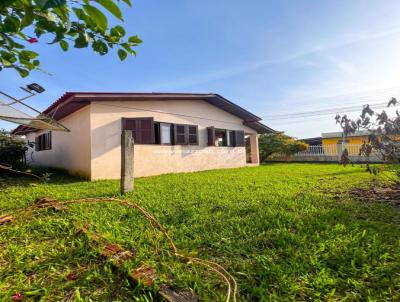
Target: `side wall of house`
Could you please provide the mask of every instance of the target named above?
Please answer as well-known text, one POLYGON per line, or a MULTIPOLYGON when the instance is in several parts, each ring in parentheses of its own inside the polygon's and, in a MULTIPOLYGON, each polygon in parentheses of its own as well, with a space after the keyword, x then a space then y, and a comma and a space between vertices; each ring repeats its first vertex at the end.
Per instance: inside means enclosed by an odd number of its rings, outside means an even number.
MULTIPOLYGON (((89 105, 73 113, 60 121, 63 125, 67 127, 71 132, 52 131, 52 146, 51 150, 35 151, 35 147, 28 150, 27 159, 28 163, 32 165, 60 168, 68 170, 70 173, 90 178, 91 168, 90 119, 90 105, 89 105)), ((27 134, 27 139, 33 142, 35 141, 35 137, 49 131, 37 131, 39 132, 27 134)))
POLYGON ((135 145, 134 153, 134 173, 135 177, 149 176, 167 173, 199 171, 211 169, 239 167, 246 165, 246 154, 245 147, 208 147, 207 127, 213 126, 217 128, 232 130, 244 130, 246 134, 257 135, 254 130, 244 126, 241 119, 203 101, 140 101, 108 102, 104 101, 92 102, 91 107, 91 153, 92 157, 91 170, 92 179, 120 179, 120 161, 121 157, 120 140, 122 126, 120 120, 124 117, 132 118, 137 117, 153 117, 156 122, 198 125, 198 131, 199 145, 135 145))

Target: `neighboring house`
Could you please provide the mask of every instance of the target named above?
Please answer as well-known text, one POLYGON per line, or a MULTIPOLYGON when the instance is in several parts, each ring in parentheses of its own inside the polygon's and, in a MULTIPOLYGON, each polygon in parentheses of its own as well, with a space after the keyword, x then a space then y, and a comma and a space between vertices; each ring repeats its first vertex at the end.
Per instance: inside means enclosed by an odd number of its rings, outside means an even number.
POLYGON ((350 155, 358 155, 360 147, 364 142, 368 142, 368 138, 371 132, 367 130, 361 130, 354 133, 350 134, 344 139, 343 132, 336 132, 322 133, 322 144, 325 154, 330 155, 336 155, 341 154, 343 146, 343 142, 346 145, 350 155))
POLYGON ((312 138, 308 138, 300 139, 298 140, 301 141, 309 145, 310 146, 317 146, 322 145, 322 137, 316 137, 312 138))
POLYGON ((15 129, 12 133, 26 135, 28 141, 35 142, 35 148, 29 151, 27 159, 33 165, 63 168, 75 174, 81 175, 93 180, 100 179, 119 179, 120 175, 121 152, 120 148, 121 132, 124 129, 132 131, 135 140, 134 157, 134 175, 138 177, 178 172, 187 172, 211 169, 241 167, 250 164, 259 164, 258 141, 258 134, 274 131, 260 122, 260 118, 217 94, 161 93, 110 93, 68 92, 43 112, 59 121, 70 130, 70 132, 40 131, 21 126, 15 129))

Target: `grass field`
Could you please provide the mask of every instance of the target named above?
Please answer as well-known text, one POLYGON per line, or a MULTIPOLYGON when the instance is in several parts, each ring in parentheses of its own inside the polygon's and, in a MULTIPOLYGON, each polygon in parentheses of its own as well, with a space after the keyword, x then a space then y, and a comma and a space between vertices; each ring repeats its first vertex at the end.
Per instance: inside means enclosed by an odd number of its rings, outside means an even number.
MULTIPOLYGON (((180 250, 187 254, 214 261, 224 266, 239 282, 239 301, 338 301, 400 301, 400 209, 380 203, 365 203, 352 199, 348 193, 351 188, 371 185, 373 178, 360 167, 317 164, 274 164, 265 166, 170 175, 137 179, 135 192, 127 195, 126 199, 136 202, 155 215, 166 228, 180 250)), ((98 246, 76 231, 76 226, 86 223, 110 241, 136 252, 136 257, 129 265, 136 266, 144 264, 158 268, 161 283, 171 280, 180 287, 191 288, 204 301, 223 301, 226 287, 219 277, 201 267, 180 262, 169 251, 164 239, 152 231, 145 219, 132 209, 113 204, 68 205, 68 210, 59 212, 50 209, 38 210, 10 224, 0 226, 0 301, 12 301, 11 295, 20 292, 24 301, 153 301, 154 291, 140 286, 132 287, 122 273, 114 273, 109 262, 99 256, 98 246), (68 278, 72 272, 75 278, 68 278)), ((115 196, 119 189, 119 181, 104 181, 90 182, 64 175, 54 175, 48 184, 26 178, 15 179, 0 176, 0 215, 31 205, 36 197, 47 196, 62 200, 86 197, 115 196)))

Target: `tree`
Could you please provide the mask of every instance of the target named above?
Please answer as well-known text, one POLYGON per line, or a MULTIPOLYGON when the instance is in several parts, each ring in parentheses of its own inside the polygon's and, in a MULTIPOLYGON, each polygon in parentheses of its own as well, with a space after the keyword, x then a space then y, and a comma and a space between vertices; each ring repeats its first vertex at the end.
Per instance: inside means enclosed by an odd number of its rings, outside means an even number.
POLYGON ((3 129, 0 129, 0 164, 10 166, 14 168, 20 168, 25 166, 25 154, 28 148, 26 142, 20 139, 13 137, 10 133, 3 129))
POLYGON ((282 132, 278 132, 276 133, 272 133, 260 135, 259 139, 259 143, 260 161, 264 162, 273 154, 280 153, 278 154, 290 155, 294 154, 298 152, 303 151, 307 149, 308 145, 303 142, 295 140, 291 137, 286 135, 282 132))
MULTIPOLYGON (((45 36, 49 36, 48 45, 58 44, 62 50, 67 51, 71 45, 76 48, 85 48, 92 47, 93 51, 101 55, 107 54, 110 49, 116 48, 120 60, 125 60, 127 56, 136 54, 133 48, 143 42, 136 36, 125 37, 127 31, 120 25, 110 27, 105 13, 111 14, 119 20, 124 21, 120 8, 121 0, 85 0, 81 1, 73 0, 1 0, 0 5, 0 70, 7 68, 15 69, 23 77, 28 76, 31 70, 40 70, 39 54, 29 49, 29 44, 42 42, 45 36)), ((130 0, 122 0, 126 5, 131 6, 130 0)))
MULTIPOLYGON (((365 105, 361 113, 360 117, 355 120, 348 118, 347 115, 336 115, 335 119, 337 124, 341 126, 344 136, 345 137, 359 130, 368 130, 369 134, 368 141, 363 143, 360 149, 360 156, 362 155, 368 157, 373 153, 384 162, 388 164, 398 164, 400 161, 400 113, 396 110, 395 116, 390 117, 385 110, 377 114, 369 105, 365 105)), ((350 161, 348 157, 348 151, 345 149, 342 156, 342 163, 346 164, 350 161)), ((396 106, 399 102, 393 97, 388 103, 387 107, 396 106)), ((376 174, 379 171, 375 168, 367 165, 367 170, 372 173, 376 174)))

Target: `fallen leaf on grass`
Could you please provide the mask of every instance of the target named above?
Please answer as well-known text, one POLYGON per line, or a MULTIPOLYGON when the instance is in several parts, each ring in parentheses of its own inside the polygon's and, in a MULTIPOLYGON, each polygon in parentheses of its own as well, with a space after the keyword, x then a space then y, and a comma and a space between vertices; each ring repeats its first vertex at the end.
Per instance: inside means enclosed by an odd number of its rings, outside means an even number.
POLYGON ((115 254, 122 252, 123 250, 119 245, 115 244, 110 244, 106 246, 105 245, 103 252, 102 250, 102 255, 106 257, 109 257, 115 254))
POLYGON ((157 278, 157 274, 156 269, 144 266, 132 270, 131 273, 131 278, 137 283, 141 283, 145 285, 146 286, 152 286, 154 282, 157 278))
POLYGON ((0 225, 11 222, 13 220, 13 216, 11 215, 3 215, 5 216, 0 216, 0 225))

